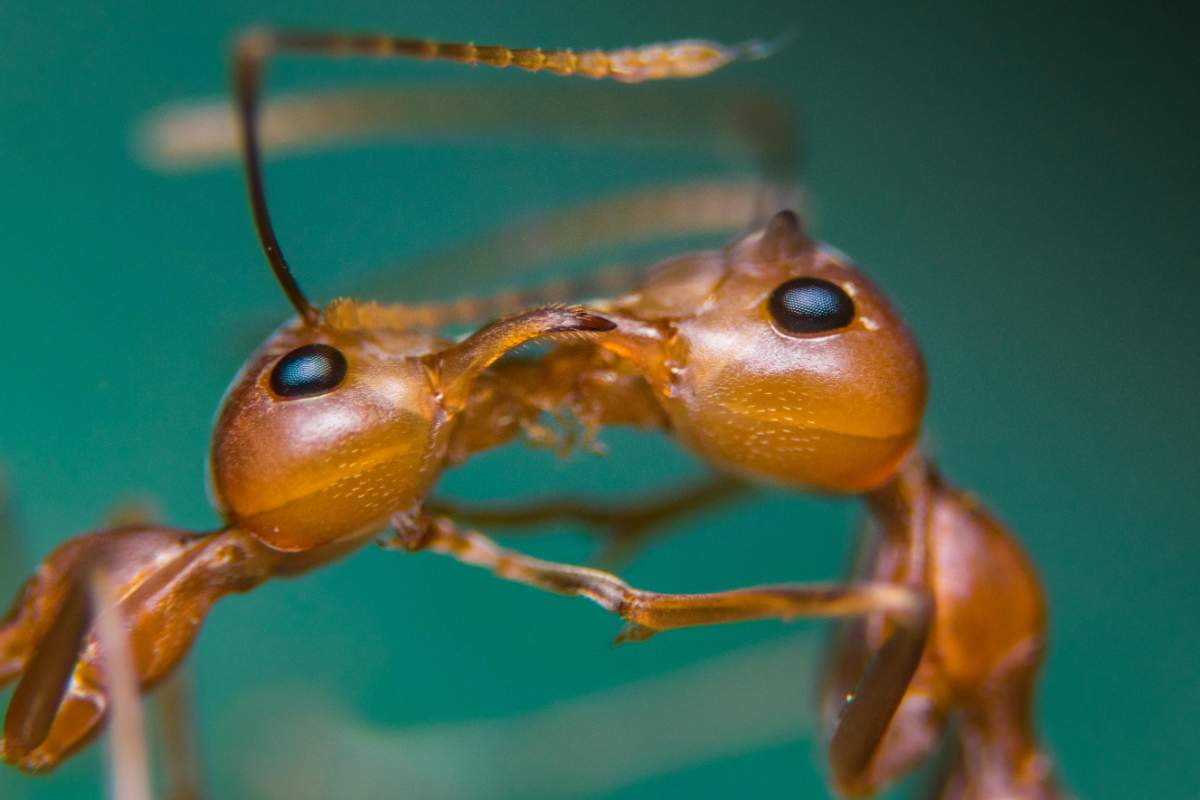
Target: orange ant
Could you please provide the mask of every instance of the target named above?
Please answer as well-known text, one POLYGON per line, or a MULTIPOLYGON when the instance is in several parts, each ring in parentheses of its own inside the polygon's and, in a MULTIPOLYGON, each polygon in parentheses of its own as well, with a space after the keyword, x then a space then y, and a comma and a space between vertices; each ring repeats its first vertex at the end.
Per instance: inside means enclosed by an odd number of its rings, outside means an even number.
MULTIPOLYGON (((66 542, 45 561, 0 627, 0 684, 21 676, 5 718, 0 756, 28 771, 52 769, 97 733, 111 705, 88 580, 98 572, 114 588, 138 682, 146 690, 169 674, 186 654, 204 616, 219 596, 326 565, 392 527, 395 547, 436 550, 538 588, 588 597, 630 623, 620 638, 639 640, 669 629, 767 618, 854 617, 834 652, 824 702, 833 786, 842 795, 869 795, 932 754, 950 724, 956 751, 937 789, 946 798, 1061 797, 1032 725, 1032 695, 1045 637, 1045 606, 1035 574, 1009 533, 974 500, 943 483, 916 447, 926 396, 925 368, 915 341, 882 294, 841 255, 812 241, 793 212, 780 212, 764 227, 721 250, 689 254, 663 262, 633 291, 614 300, 530 309, 492 323, 454 344, 412 325, 411 308, 338 300, 320 311, 308 301, 289 269, 270 222, 261 170, 256 111, 265 63, 277 52, 434 58, 633 81, 704 75, 736 58, 762 55, 759 45, 733 49, 696 41, 607 53, 525 50, 378 37, 256 31, 240 38, 234 54, 238 117, 254 224, 273 272, 298 314, 253 354, 227 393, 215 427, 210 459, 213 493, 226 524, 205 535, 143 524, 87 534, 66 542), (863 496, 876 526, 851 582, 825 585, 777 585, 698 595, 669 595, 635 589, 607 572, 531 559, 454 524, 472 512, 425 503, 443 468, 510 439, 544 411, 571 412, 591 432, 604 425, 627 424, 666 430, 721 472, 803 489, 863 496), (571 338, 533 361, 497 360, 522 343, 571 338)), ((573 512, 561 507, 512 513, 511 521, 573 512)))
MULTIPOLYGON (((500 549, 478 533, 459 531, 447 517, 402 535, 400 544, 413 550, 428 547, 494 570, 498 575, 556 592, 586 596, 630 623, 619 640, 641 640, 668 629, 756 619, 810 616, 852 617, 833 647, 822 702, 834 788, 843 796, 869 796, 929 757, 950 737, 953 757, 938 779, 935 796, 946 798, 1057 798, 1063 796, 1034 731, 1033 694, 1045 643, 1046 607, 1036 574, 1014 538, 977 500, 945 483, 916 446, 926 398, 926 374, 917 343, 880 291, 841 254, 810 239, 793 212, 775 214, 766 227, 718 251, 692 253, 660 263, 630 294, 587 305, 617 327, 588 343, 560 345, 537 362, 505 361, 492 369, 514 405, 573 413, 588 430, 613 423, 666 430, 720 472, 804 490, 863 496, 873 524, 848 584, 762 586, 705 595, 669 595, 639 590, 604 572, 537 561, 500 549)), ((444 507, 457 518, 496 524, 534 522, 575 515, 595 524, 599 511, 559 505, 474 513, 469 509, 444 507)), ((494 395, 488 412, 512 414, 494 395)), ((714 499, 711 491, 673 513, 714 499)), ((611 512, 609 522, 624 525, 623 512, 611 512)))

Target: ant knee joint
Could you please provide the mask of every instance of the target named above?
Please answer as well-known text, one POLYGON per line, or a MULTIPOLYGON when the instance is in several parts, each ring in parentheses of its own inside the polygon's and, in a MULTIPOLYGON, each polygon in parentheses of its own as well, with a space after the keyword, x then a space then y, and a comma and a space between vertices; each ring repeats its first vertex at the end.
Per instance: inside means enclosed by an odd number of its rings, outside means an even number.
POLYGON ((426 548, 432 542, 437 522, 419 509, 414 509, 394 514, 389 520, 391 536, 380 541, 380 545, 386 549, 400 549, 410 552, 417 552, 426 548))

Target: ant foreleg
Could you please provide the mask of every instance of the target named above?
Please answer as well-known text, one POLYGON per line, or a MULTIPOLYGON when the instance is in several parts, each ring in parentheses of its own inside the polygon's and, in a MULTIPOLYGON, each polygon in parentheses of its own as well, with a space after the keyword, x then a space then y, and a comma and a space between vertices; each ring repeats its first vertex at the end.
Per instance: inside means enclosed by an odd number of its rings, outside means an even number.
POLYGON ((429 512, 487 527, 542 525, 558 522, 578 522, 591 528, 602 541, 594 562, 605 568, 612 568, 626 562, 649 538, 677 520, 728 502, 749 491, 750 487, 744 481, 725 475, 714 475, 681 487, 676 487, 639 501, 615 503, 574 497, 543 498, 524 505, 486 506, 481 505, 465 506, 450 501, 436 500, 426 504, 429 512))
POLYGON ((644 640, 659 632, 679 628, 767 619, 851 617, 875 613, 887 614, 893 625, 891 636, 873 658, 835 723, 830 742, 834 779, 840 789, 852 790, 855 778, 864 773, 912 679, 923 652, 931 620, 931 603, 925 592, 915 587, 879 581, 824 585, 781 584, 705 594, 666 594, 636 589, 615 576, 599 570, 549 562, 507 550, 477 532, 458 530, 448 518, 422 519, 419 533, 410 528, 393 545, 411 550, 430 549, 489 570, 499 577, 559 594, 584 596, 630 623, 616 641, 644 640))
POLYGON ((185 655, 212 603, 227 593, 248 590, 279 571, 282 557, 236 529, 202 535, 156 526, 136 526, 92 533, 71 540, 52 553, 29 582, 0 627, 0 683, 21 676, 6 715, 0 757, 31 772, 51 769, 93 737, 109 710, 110 696, 102 645, 95 628, 97 612, 90 588, 96 574, 102 574, 119 601, 116 607, 129 636, 129 647, 138 686, 144 691, 170 673, 185 655))

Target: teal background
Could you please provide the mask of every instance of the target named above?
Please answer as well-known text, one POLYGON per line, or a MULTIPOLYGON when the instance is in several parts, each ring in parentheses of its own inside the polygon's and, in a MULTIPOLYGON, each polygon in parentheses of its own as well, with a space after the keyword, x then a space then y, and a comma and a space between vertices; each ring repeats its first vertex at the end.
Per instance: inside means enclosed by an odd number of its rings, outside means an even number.
MULTIPOLYGON (((58 542, 95 524, 120 498, 154 496, 172 523, 203 530, 217 524, 204 493, 203 462, 213 410, 244 355, 243 326, 289 310, 261 263, 236 169, 164 177, 141 168, 129 154, 132 129, 144 112, 173 98, 219 95, 227 84, 222 48, 237 27, 256 20, 524 44, 609 47, 693 35, 732 41, 794 30, 793 44, 768 62, 737 66, 715 80, 772 88, 796 104, 809 146, 805 174, 819 235, 855 256, 890 293, 921 338, 933 377, 926 440, 949 477, 983 496, 1017 531, 1042 571, 1052 605, 1052 639, 1038 716, 1067 783, 1086 798, 1200 797, 1196 718, 1200 710, 1200 628, 1197 624, 1200 416, 1197 412, 1197 171, 1194 73, 1185 69, 1197 32, 1175 5, 923 3, 586 3, 471 4, 453 0, 399 3, 0 3, 0 252, 5 340, 0 445, 22 532, 0 573, 4 593, 58 542)), ((327 570, 223 602, 212 614, 192 658, 207 783, 214 797, 243 797, 259 740, 318 695, 354 717, 389 726, 510 715, 681 667, 744 645, 791 634, 777 623, 677 633, 638 647, 606 648, 618 625, 594 608, 504 584, 449 561, 369 550, 327 570), (305 687, 257 727, 240 725, 239 709, 276 687, 305 687)), ((330 298, 372 263, 424 253, 521 213, 628 185, 722 170, 714 159, 533 144, 439 145, 384 147, 280 161, 269 172, 283 240, 311 293, 330 298)), ((852 503, 771 493, 686 525, 687 534, 659 540, 625 572, 634 583, 677 592, 833 576, 840 571, 859 509, 852 503)), ((565 488, 617 494, 700 473, 689 456, 649 436, 614 433, 610 459, 578 457, 566 465, 514 446, 446 477, 448 494, 490 500, 565 488)), ((623 788, 619 797, 825 796, 811 737, 673 772, 623 788)), ((364 79, 524 82, 553 79, 418 65, 329 66, 281 66, 272 86, 364 79)), ((102 791, 102 748, 93 747, 49 778, 0 771, 2 798, 95 797, 102 791)), ((586 559, 586 540, 570 534, 521 540, 518 546, 560 559, 586 559)))

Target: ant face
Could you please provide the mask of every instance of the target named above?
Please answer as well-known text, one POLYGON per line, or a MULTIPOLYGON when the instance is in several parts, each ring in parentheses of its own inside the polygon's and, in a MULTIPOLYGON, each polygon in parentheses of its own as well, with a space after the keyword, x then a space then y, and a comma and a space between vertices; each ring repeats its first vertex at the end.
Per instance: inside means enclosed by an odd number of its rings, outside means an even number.
POLYGON ((391 513, 424 496, 435 478, 427 457, 434 445, 437 412, 427 373, 419 360, 395 342, 381 342, 360 332, 294 323, 284 327, 264 344, 234 381, 219 412, 210 458, 211 485, 215 500, 229 520, 278 550, 304 550, 371 531, 391 513))
POLYGON ((650 321, 653 330, 621 323, 621 336, 612 345, 639 364, 664 398, 677 434, 700 452, 731 469, 805 488, 856 493, 877 487, 889 477, 917 438, 926 396, 925 370, 916 342, 881 292, 840 254, 818 246, 804 235, 794 215, 784 211, 766 228, 723 251, 696 254, 661 265, 641 292, 623 299, 617 309, 633 318, 650 321))
POLYGON ((615 325, 578 307, 553 306, 533 309, 491 322, 456 344, 393 324, 386 307, 341 299, 282 328, 259 349, 228 390, 216 423, 210 457, 211 493, 228 522, 278 550, 303 551, 381 530, 392 514, 411 510, 427 496, 444 463, 456 416, 466 407, 474 379, 504 353, 536 339, 607 333, 615 325))

